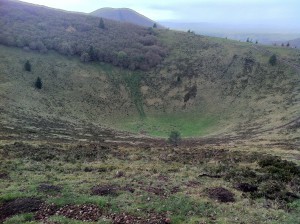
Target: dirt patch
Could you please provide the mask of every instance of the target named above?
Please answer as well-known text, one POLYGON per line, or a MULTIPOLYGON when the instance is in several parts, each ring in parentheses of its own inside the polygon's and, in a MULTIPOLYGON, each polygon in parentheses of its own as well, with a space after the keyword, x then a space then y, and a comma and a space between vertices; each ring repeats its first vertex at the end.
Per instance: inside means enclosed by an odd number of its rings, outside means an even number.
POLYGON ((8 173, 0 173, 0 179, 8 179, 9 177, 8 173))
POLYGON ((83 205, 67 205, 63 207, 59 208, 56 205, 52 204, 50 205, 45 205, 41 206, 40 210, 36 213, 35 218, 36 220, 40 220, 41 221, 46 222, 49 217, 53 215, 57 215, 64 216, 68 218, 73 219, 84 221, 98 221, 102 215, 102 211, 98 206, 89 204, 83 205))
POLYGON ((122 187, 115 185, 97 185, 99 186, 95 186, 91 189, 92 193, 90 194, 95 195, 105 196, 107 195, 116 196, 122 191, 127 191, 131 193, 134 193, 135 189, 130 186, 126 185, 127 186, 122 187))
POLYGON ((38 191, 46 193, 53 193, 57 192, 57 193, 61 192, 62 188, 61 187, 49 184, 40 184, 37 189, 38 191))
POLYGON ((240 183, 236 184, 235 188, 241 191, 246 192, 254 192, 258 190, 258 187, 254 185, 247 183, 240 183))
POLYGON ((161 187, 156 187, 148 186, 150 187, 146 187, 142 190, 148 191, 146 192, 152 193, 158 196, 167 196, 167 193, 165 189, 161 187))
POLYGON ((193 188, 197 188, 202 185, 201 184, 199 181, 190 180, 192 181, 188 181, 187 183, 184 184, 188 187, 193 188))
POLYGON ((124 213, 121 214, 114 214, 109 217, 113 222, 113 224, 123 224, 127 223, 134 224, 167 224, 171 223, 171 220, 162 215, 153 213, 154 214, 149 214, 147 218, 134 216, 124 213))
POLYGON ((45 222, 49 217, 56 214, 56 213, 59 209, 60 208, 56 205, 52 204, 43 204, 40 208, 38 212, 35 215, 35 219, 38 220, 45 222))
POLYGON ((118 186, 114 185, 105 185, 101 186, 96 186, 91 189, 92 193, 92 195, 98 195, 103 196, 110 195, 115 196, 119 194, 119 192, 120 188, 118 186))
POLYGON ((218 188, 211 188, 207 190, 208 194, 208 196, 212 199, 216 200, 220 202, 235 202, 234 194, 228 190, 224 188, 220 187, 216 187, 218 188))
POLYGON ((4 220, 9 217, 13 216, 17 214, 25 213, 34 212, 38 211, 43 202, 39 199, 35 198, 20 198, 7 202, 3 203, 5 204, 0 205, 0 222, 4 220))
POLYGON ((68 205, 59 209, 55 214, 65 216, 65 217, 83 221, 98 221, 102 214, 102 212, 100 208, 98 206, 94 205, 68 205))

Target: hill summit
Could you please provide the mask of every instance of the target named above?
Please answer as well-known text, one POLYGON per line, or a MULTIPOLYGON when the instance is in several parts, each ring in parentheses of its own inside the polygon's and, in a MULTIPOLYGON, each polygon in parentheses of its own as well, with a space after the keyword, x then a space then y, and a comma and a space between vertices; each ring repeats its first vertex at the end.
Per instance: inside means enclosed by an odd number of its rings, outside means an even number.
MULTIPOLYGON (((116 21, 130 23, 145 27, 152 27, 156 22, 133 10, 128 8, 101 8, 97 10, 90 13, 90 14, 98 17, 102 17, 108 19, 114 20, 116 21)), ((162 26, 158 25, 159 28, 162 28, 162 26)))

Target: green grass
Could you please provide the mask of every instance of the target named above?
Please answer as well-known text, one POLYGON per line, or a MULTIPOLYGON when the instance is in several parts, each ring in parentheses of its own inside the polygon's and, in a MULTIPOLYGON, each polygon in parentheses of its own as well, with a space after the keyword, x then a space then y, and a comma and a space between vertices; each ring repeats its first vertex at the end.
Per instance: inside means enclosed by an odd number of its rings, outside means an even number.
POLYGON ((145 133, 149 135, 160 137, 168 137, 171 131, 175 130, 180 132, 182 137, 192 137, 203 136, 208 134, 213 131, 218 123, 219 118, 211 116, 203 115, 199 115, 188 113, 181 113, 183 114, 178 114, 150 115, 144 118, 134 118, 124 119, 121 123, 117 124, 120 128, 136 133, 145 133))
POLYGON ((5 221, 4 224, 21 224, 19 223, 28 224, 36 224, 39 222, 35 222, 34 219, 34 214, 30 213, 25 213, 27 214, 22 214, 14 216, 5 221))

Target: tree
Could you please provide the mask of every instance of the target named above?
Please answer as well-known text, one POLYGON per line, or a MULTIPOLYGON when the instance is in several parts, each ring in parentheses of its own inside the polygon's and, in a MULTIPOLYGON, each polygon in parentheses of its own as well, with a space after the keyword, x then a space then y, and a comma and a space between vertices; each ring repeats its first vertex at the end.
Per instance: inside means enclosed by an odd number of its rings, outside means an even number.
POLYGON ((89 53, 85 52, 84 51, 81 55, 80 60, 83 62, 89 62, 91 60, 90 57, 89 53))
POLYGON ((88 53, 91 61, 93 61, 97 60, 97 55, 92 45, 91 47, 90 45, 88 53))
POLYGON ((288 42, 286 46, 286 47, 290 47, 290 43, 288 42))
POLYGON ((38 89, 42 89, 42 86, 43 84, 40 77, 38 77, 35 82, 35 87, 38 89))
POLYGON ((249 43, 250 41, 249 36, 246 41, 247 42, 249 43))
POLYGON ((105 29, 105 25, 103 19, 101 18, 100 17, 99 28, 104 29, 105 29))
POLYGON ((157 24, 155 22, 153 25, 153 28, 157 28, 157 24))
POLYGON ((27 60, 24 66, 25 71, 31 72, 31 65, 29 61, 30 60, 27 60))
POLYGON ((274 54, 270 57, 269 61, 270 65, 275 66, 277 63, 277 58, 275 54, 274 54))
POLYGON ((170 134, 168 139, 170 143, 174 146, 178 146, 178 145, 181 140, 181 135, 179 131, 172 131, 170 134))

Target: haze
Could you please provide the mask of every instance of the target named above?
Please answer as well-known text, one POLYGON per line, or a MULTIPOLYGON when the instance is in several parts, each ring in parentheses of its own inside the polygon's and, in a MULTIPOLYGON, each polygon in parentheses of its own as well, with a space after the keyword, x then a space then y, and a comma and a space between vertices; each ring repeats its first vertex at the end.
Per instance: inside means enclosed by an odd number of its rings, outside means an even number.
POLYGON ((288 0, 284 1, 280 0, 246 0, 242 1, 238 0, 164 0, 166 1, 157 0, 147 1, 143 0, 139 1, 131 0, 70 0, 54 0, 50 1, 46 0, 29 0, 28 2, 66 10, 83 12, 87 13, 103 7, 112 7, 117 8, 124 7, 133 9, 150 18, 157 21, 171 21, 187 23, 199 23, 199 22, 223 24, 268 27, 276 28, 284 30, 290 30, 297 31, 300 27, 298 21, 300 21, 300 13, 297 12, 300 7, 300 2, 296 0, 288 0))

